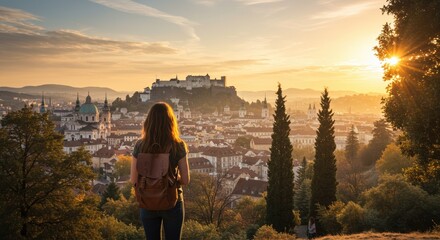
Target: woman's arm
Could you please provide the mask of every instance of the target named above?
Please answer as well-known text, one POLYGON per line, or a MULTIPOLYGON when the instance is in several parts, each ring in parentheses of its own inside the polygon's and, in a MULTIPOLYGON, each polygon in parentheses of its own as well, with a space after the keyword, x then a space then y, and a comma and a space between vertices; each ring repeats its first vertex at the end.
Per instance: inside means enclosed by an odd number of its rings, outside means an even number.
POLYGON ((136 168, 137 162, 137 158, 133 156, 132 158, 131 167, 131 174, 130 179, 133 185, 136 185, 137 181, 138 173, 136 168))
POLYGON ((183 185, 187 185, 190 181, 190 174, 189 170, 188 159, 186 155, 185 157, 184 157, 178 161, 178 166, 180 174, 180 184, 183 185))

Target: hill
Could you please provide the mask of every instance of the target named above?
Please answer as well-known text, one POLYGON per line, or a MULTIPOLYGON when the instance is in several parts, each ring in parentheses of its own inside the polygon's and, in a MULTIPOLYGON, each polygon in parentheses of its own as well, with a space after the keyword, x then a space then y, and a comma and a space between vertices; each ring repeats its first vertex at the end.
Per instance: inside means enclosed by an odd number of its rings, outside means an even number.
POLYGON ((103 100, 106 93, 109 99, 113 99, 119 97, 124 97, 126 93, 116 91, 110 88, 104 87, 81 87, 81 88, 64 85, 54 84, 44 84, 46 85, 32 86, 27 86, 19 88, 7 87, 0 87, 0 91, 6 91, 10 92, 30 94, 42 96, 41 95, 43 91, 45 95, 57 99, 67 99, 71 100, 76 98, 78 92, 81 99, 85 98, 89 92, 94 100, 103 100))
POLYGON ((39 97, 40 96, 21 93, 20 93, 5 91, 0 91, 0 104, 11 107, 11 110, 17 110, 23 107, 25 103, 22 101, 25 99, 38 99, 39 97))

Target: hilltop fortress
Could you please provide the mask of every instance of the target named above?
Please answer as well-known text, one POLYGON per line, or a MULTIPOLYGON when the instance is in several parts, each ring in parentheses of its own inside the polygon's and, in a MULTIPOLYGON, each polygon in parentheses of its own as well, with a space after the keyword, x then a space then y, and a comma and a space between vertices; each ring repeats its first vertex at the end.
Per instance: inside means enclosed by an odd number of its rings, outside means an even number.
POLYGON ((177 76, 168 80, 164 80, 158 79, 153 83, 151 87, 146 87, 142 93, 140 93, 140 97, 142 102, 146 102, 150 100, 154 100, 167 99, 174 97, 180 97, 184 93, 190 93, 194 91, 198 91, 200 89, 210 89, 210 95, 214 96, 221 93, 236 95, 236 91, 234 86, 228 87, 226 85, 226 77, 222 75, 220 79, 216 78, 212 80, 208 73, 205 75, 197 76, 189 75, 183 80, 179 80, 177 76))

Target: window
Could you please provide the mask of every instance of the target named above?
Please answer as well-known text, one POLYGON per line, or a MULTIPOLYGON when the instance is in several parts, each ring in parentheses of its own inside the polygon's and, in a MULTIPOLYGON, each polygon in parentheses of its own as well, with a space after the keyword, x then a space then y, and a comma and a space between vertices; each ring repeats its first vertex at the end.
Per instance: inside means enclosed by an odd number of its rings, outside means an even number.
POLYGON ((93 115, 92 117, 92 121, 95 121, 95 117, 93 115))
POLYGON ((86 121, 88 121, 88 116, 86 116, 86 121))

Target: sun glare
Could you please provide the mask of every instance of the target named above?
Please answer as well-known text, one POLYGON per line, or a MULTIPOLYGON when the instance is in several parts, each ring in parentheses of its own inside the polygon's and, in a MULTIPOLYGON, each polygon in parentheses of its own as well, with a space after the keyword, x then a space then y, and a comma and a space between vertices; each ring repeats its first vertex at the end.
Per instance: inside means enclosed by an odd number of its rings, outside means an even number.
POLYGON ((398 57, 394 56, 385 60, 385 63, 390 65, 391 66, 395 66, 399 63, 400 59, 398 57))

